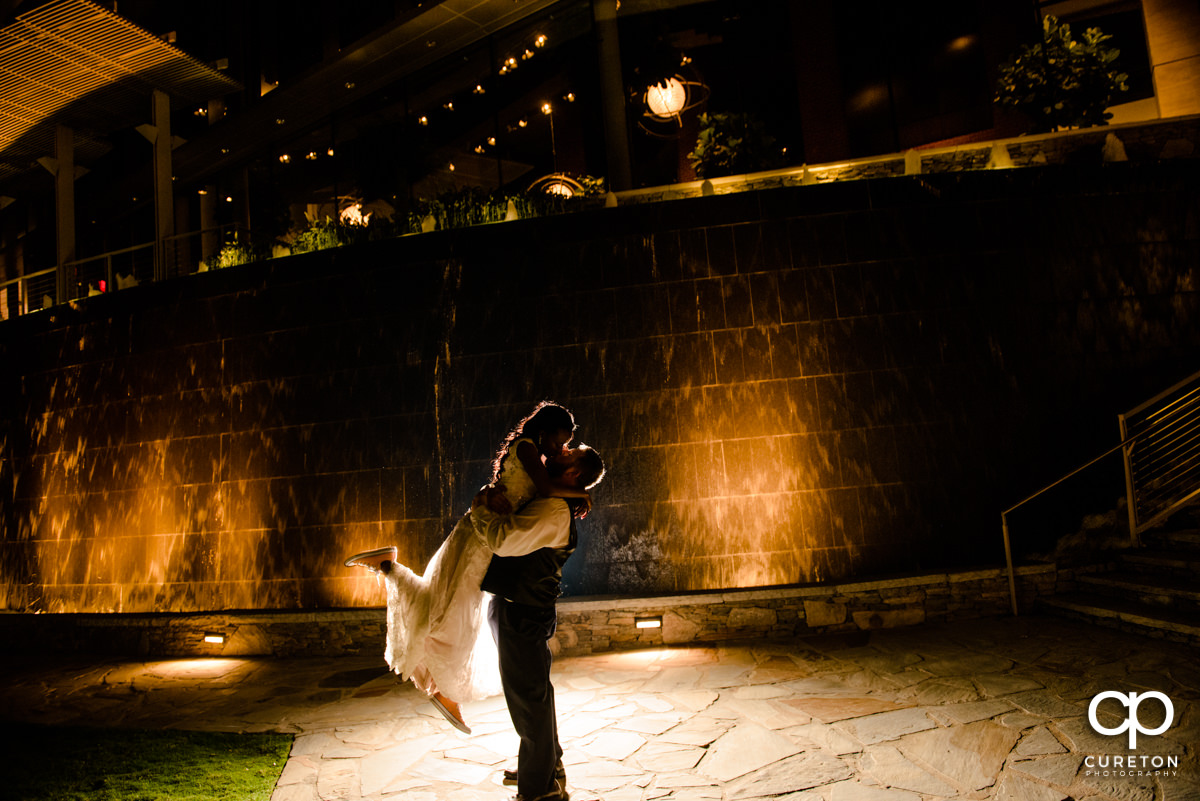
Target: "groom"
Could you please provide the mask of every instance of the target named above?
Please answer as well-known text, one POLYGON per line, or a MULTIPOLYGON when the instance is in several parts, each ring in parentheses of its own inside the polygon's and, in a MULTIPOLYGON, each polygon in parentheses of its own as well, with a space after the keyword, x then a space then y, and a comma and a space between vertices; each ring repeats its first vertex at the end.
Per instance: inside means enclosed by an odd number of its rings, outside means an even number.
MULTIPOLYGON (((550 681, 551 654, 547 643, 556 630, 556 600, 561 592, 562 568, 576 547, 577 537, 572 508, 565 499, 536 497, 511 515, 499 515, 479 504, 472 513, 473 521, 494 554, 481 588, 494 595, 488 615, 498 647, 501 682, 513 724, 520 739, 517 776, 518 794, 513 801, 566 801, 565 778, 561 762, 562 750, 558 740, 553 687, 550 681)), ((583 444, 547 462, 546 467, 552 478, 560 478, 582 489, 590 489, 602 479, 605 466, 597 453, 583 444)), ((505 501, 493 497, 490 505, 503 508, 505 501)))

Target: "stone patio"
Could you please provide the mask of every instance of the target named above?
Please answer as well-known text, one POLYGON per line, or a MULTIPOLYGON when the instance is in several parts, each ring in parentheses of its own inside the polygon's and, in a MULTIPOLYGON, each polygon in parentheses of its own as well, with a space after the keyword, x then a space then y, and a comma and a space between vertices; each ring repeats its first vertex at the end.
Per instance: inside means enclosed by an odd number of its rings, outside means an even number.
MULTIPOLYGON (((555 666, 558 710, 570 792, 575 800, 631 801, 774 798, 789 801, 911 801, 939 799, 1178 801, 1200 798, 1200 653, 1188 648, 1063 620, 1031 616, 787 641, 653 649, 557 659, 555 666), (1102 736, 1088 722, 1088 705, 1097 692, 1164 692, 1173 703, 1173 724, 1160 736, 1139 735, 1133 752, 1125 735, 1102 736), (1137 757, 1137 768, 1112 768, 1114 757, 1137 757)), ((297 737, 272 801, 505 799, 515 792, 499 783, 501 769, 514 766, 517 741, 500 697, 465 705, 473 736, 452 730, 420 694, 388 673, 380 657, 188 660, 140 663, 29 660, 3 669, 0 714, 7 721, 255 732, 288 731, 297 737)), ((1164 705, 1149 700, 1138 708, 1143 729, 1163 723, 1164 705)), ((1119 727, 1127 710, 1111 699, 1099 706, 1102 726, 1119 727)))

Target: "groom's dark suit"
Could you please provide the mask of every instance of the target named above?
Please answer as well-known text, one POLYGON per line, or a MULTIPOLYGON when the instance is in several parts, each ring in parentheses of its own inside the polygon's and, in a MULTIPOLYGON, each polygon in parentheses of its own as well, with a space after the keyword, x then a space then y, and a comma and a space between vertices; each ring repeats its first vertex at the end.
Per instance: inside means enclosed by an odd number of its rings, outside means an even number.
POLYGON ((498 647, 501 681, 514 727, 520 738, 518 762, 518 799, 563 798, 563 789, 555 783, 555 768, 563 753, 558 740, 553 686, 550 681, 551 655, 548 644, 556 629, 556 601, 561 591, 562 569, 577 544, 577 535, 569 505, 559 498, 534 498, 513 516, 497 516, 486 512, 476 515, 476 526, 495 553, 481 587, 495 596, 488 614, 498 647))

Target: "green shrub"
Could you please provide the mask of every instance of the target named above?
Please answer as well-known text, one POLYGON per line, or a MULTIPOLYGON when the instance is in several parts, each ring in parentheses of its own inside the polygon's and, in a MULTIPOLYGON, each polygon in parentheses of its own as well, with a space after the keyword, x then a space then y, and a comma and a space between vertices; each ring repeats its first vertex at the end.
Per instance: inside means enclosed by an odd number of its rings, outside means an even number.
POLYGON ((292 253, 297 254, 322 250, 340 246, 342 242, 339 232, 339 226, 327 216, 324 221, 317 221, 296 237, 291 246, 292 253))
POLYGON ((200 272, 237 266, 255 261, 256 257, 249 247, 236 243, 232 243, 224 246, 217 255, 201 262, 200 272))
POLYGON ((764 123, 755 116, 744 113, 707 113, 700 116, 699 121, 701 126, 695 148, 688 157, 699 178, 709 178, 767 170, 779 166, 781 159, 780 151, 775 146, 775 139, 767 133, 764 123))
POLYGON ((1106 111, 1117 94, 1127 90, 1128 75, 1120 71, 1116 63, 1120 51, 1104 44, 1113 37, 1104 34, 1097 28, 1087 28, 1080 40, 1073 39, 1069 25, 1048 14, 1043 21, 1043 37, 1040 43, 1023 47, 1013 60, 1001 66, 995 101, 999 105, 1011 107, 1027 115, 1033 122, 1033 132, 1048 132, 1060 129, 1106 125, 1112 114, 1106 111))

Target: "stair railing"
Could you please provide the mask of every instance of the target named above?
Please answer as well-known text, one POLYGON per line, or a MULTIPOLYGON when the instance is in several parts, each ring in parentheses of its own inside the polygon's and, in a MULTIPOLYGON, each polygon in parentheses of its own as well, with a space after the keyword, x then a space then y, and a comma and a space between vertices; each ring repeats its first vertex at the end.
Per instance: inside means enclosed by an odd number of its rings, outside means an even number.
POLYGON ((1023 499, 1001 513, 1001 518, 1012 613, 1018 615, 1014 565, 1007 517, 1013 511, 1119 450, 1124 451, 1131 545, 1139 547, 1140 533, 1165 518, 1200 494, 1200 371, 1120 416, 1121 442, 1088 462, 1023 499))
POLYGON ((1001 513, 1002 527, 1011 605, 1014 616, 1018 615, 1018 607, 1016 598, 1015 571, 1012 556, 1009 529, 1007 517, 1013 511, 1036 498, 1112 454, 1132 444, 1132 440, 1123 440, 1122 442, 1101 454, 1090 461, 1026 497, 1001 513))
POLYGON ((1131 541, 1137 546, 1142 532, 1158 523, 1200 494, 1200 373, 1196 373, 1119 417, 1122 439, 1131 441, 1125 452, 1127 503, 1131 541))

